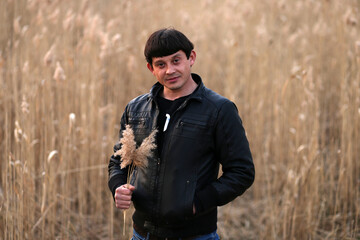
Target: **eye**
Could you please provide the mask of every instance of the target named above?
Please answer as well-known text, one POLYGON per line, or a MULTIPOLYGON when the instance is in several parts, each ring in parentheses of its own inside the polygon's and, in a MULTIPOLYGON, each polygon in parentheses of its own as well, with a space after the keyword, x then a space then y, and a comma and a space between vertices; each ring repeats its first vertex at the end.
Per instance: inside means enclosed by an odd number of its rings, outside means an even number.
POLYGON ((181 60, 177 58, 173 60, 174 64, 181 62, 179 61, 181 60))
POLYGON ((162 68, 166 65, 163 63, 157 63, 155 66, 159 68, 162 68))

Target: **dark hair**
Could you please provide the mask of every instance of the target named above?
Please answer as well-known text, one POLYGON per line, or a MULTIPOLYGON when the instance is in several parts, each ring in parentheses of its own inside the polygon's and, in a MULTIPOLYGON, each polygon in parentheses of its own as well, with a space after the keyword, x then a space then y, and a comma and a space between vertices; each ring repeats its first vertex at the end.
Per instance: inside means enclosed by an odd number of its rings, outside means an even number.
POLYGON ((165 28, 157 31, 151 34, 145 45, 144 54, 147 62, 152 65, 152 57, 161 57, 170 55, 180 50, 184 51, 187 58, 189 58, 190 54, 194 47, 193 43, 182 33, 172 28, 165 28))

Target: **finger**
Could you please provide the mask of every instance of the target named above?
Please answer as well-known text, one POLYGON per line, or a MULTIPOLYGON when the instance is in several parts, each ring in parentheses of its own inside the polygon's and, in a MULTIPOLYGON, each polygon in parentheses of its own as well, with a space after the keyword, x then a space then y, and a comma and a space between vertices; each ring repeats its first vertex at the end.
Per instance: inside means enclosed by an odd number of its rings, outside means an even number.
POLYGON ((125 200, 120 198, 116 198, 115 200, 115 204, 119 206, 129 206, 131 204, 131 200, 125 200))
POLYGON ((135 189, 135 187, 129 184, 125 184, 116 189, 117 190, 124 192, 133 192, 135 189))
POLYGON ((131 201, 131 195, 116 194, 115 196, 115 200, 122 201, 131 201))
POLYGON ((128 190, 120 190, 114 194, 116 195, 114 196, 126 196, 130 198, 131 198, 132 192, 128 190))
POLYGON ((120 209, 129 209, 130 207, 130 203, 116 203, 116 207, 120 209))
POLYGON ((121 187, 120 187, 116 189, 115 194, 116 195, 131 195, 132 192, 128 189, 121 187))

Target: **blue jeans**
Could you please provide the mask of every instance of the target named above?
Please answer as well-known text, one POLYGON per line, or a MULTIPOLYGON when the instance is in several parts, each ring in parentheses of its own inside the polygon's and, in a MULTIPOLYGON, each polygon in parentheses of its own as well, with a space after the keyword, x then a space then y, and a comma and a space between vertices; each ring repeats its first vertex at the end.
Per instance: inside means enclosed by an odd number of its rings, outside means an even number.
MULTIPOLYGON (((209 234, 199 236, 193 239, 196 240, 221 240, 215 230, 214 232, 213 232, 209 234)), ((137 231, 133 230, 133 238, 132 236, 131 240, 148 240, 149 236, 149 232, 146 237, 143 237, 136 232, 137 231)), ((181 240, 181 238, 178 239, 181 240)))

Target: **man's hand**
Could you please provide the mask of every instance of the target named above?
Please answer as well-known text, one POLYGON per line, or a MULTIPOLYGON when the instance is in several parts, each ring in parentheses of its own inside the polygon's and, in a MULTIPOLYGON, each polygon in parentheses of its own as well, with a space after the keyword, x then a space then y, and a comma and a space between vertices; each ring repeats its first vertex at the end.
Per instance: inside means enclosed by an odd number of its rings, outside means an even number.
POLYGON ((124 184, 116 189, 115 192, 115 204, 117 208, 122 209, 129 209, 131 203, 131 199, 133 191, 134 191, 135 187, 129 184, 124 184))

